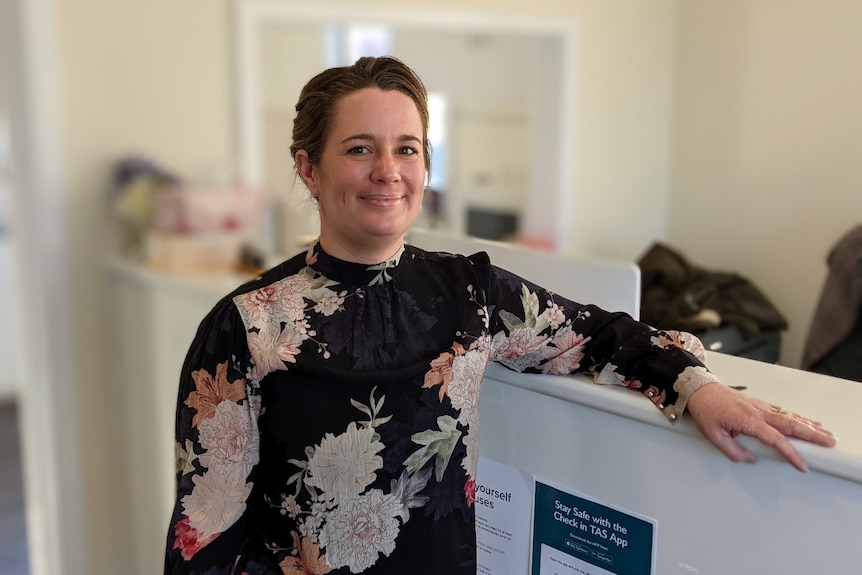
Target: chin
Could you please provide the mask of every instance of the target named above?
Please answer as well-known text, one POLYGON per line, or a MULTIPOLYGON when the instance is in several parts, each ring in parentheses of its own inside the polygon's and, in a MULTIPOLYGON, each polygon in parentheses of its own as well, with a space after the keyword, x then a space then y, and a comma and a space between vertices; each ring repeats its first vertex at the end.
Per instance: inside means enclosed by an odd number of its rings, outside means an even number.
POLYGON ((400 237, 405 234, 414 220, 412 219, 401 221, 397 223, 390 220, 385 221, 368 229, 370 234, 379 237, 400 237))
POLYGON ((380 239, 390 239, 394 241, 399 240, 406 234, 408 228, 400 229, 377 229, 369 231, 369 235, 375 238, 380 239))

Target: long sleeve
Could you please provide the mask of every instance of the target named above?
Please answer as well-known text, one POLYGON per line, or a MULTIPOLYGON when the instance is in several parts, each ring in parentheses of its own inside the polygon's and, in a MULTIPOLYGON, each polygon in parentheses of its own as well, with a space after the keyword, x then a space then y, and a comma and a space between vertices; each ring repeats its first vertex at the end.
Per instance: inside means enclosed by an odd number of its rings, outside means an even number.
POLYGON ((612 313, 594 306, 575 303, 496 266, 491 266, 489 288, 490 331, 492 335, 491 359, 517 371, 537 373, 562 374, 581 372, 591 374, 597 383, 620 385, 639 390, 659 407, 670 421, 675 422, 682 413, 691 394, 701 386, 718 380, 703 364, 704 354, 703 346, 695 336, 684 332, 654 329, 624 313, 612 313))
POLYGON ((187 355, 181 374, 176 415, 177 496, 167 536, 165 573, 179 574, 206 573, 214 575, 231 573, 244 541, 246 502, 252 488, 251 473, 258 461, 259 441, 257 423, 260 403, 257 383, 251 361, 244 326, 232 301, 225 297, 202 322, 187 355))

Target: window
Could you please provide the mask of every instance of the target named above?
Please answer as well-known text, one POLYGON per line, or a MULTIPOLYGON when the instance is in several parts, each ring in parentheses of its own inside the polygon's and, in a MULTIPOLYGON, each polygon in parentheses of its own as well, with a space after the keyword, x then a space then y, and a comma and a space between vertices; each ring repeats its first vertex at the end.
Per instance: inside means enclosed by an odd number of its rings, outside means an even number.
POLYGON ((350 65, 363 56, 381 56, 391 54, 392 40, 392 32, 389 27, 381 25, 333 25, 327 28, 327 67, 350 65))

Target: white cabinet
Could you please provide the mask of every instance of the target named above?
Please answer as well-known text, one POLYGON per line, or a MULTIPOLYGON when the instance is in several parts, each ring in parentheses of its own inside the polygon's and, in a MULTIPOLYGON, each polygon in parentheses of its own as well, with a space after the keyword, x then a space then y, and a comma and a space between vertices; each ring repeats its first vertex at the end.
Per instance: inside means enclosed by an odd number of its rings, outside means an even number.
POLYGON ((111 412, 111 427, 115 433, 111 438, 115 464, 112 469, 117 478, 115 500, 122 502, 130 526, 124 552, 130 557, 128 575, 149 575, 162 572, 165 541, 174 498, 174 432, 177 391, 182 364, 200 322, 218 300, 248 278, 232 274, 180 277, 161 274, 136 265, 118 261, 108 267, 106 279, 112 313, 107 314, 112 345, 109 356, 112 360, 108 378, 110 399, 115 407, 111 412))

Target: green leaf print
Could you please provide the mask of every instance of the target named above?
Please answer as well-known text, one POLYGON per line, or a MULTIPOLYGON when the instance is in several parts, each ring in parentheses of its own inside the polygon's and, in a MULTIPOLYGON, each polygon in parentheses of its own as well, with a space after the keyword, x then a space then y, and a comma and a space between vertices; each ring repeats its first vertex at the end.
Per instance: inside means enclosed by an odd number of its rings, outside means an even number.
POLYGON ((197 459, 197 455, 194 451, 194 443, 188 438, 185 443, 185 448, 179 443, 175 443, 176 463, 176 471, 184 475, 196 470, 193 464, 197 459))
POLYGON ((524 321, 514 314, 505 310, 499 311, 499 316, 508 332, 511 333, 516 329, 525 328, 531 329, 534 333, 539 334, 550 325, 546 317, 539 312, 539 302, 537 294, 529 290, 525 284, 521 285, 521 300, 524 312, 524 321))
POLYGON ((413 442, 422 446, 409 456, 404 465, 408 472, 415 473, 421 469, 431 458, 435 456, 435 480, 441 481, 455 447, 462 434, 457 428, 457 420, 449 416, 442 416, 437 419, 439 430, 427 430, 410 436, 413 442))

